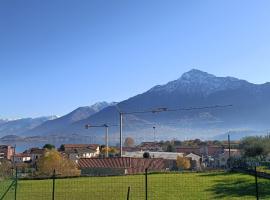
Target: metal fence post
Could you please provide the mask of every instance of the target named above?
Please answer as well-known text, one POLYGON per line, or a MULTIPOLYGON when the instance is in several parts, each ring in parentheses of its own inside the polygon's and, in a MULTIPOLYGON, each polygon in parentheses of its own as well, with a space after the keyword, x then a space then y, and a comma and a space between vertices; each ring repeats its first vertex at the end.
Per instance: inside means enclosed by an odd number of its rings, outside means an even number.
POLYGON ((127 200, 129 200, 130 192, 130 185, 128 188, 127 196, 127 200))
POLYGON ((52 179, 53 179, 53 183, 52 194, 52 200, 55 200, 55 183, 56 173, 54 168, 52 179))
POLYGON ((17 190, 18 176, 18 170, 16 166, 15 177, 14 190, 14 199, 17 200, 17 190))
POLYGON ((145 200, 148 200, 148 170, 146 167, 145 172, 145 200))
POLYGON ((256 193, 256 199, 259 200, 259 192, 258 183, 258 179, 257 168, 255 165, 255 179, 256 193))

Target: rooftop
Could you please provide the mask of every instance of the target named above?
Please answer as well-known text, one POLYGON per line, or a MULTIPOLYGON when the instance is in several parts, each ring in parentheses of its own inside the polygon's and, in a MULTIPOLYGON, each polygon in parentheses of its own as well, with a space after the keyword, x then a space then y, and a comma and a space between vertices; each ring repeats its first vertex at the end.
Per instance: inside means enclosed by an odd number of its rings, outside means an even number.
POLYGON ((100 146, 97 144, 64 144, 63 146, 65 151, 68 149, 83 149, 81 148, 86 149, 91 149, 95 150, 100 146))
POLYGON ((31 155, 26 153, 19 153, 14 156, 19 158, 20 157, 31 157, 31 155))
POLYGON ((165 164, 163 159, 147 159, 141 158, 121 157, 117 157, 115 158, 83 158, 79 160, 78 164, 80 169, 89 168, 103 168, 124 169, 128 169, 130 174, 131 173, 136 173, 143 172, 146 168, 151 171, 160 171, 165 169, 165 164))

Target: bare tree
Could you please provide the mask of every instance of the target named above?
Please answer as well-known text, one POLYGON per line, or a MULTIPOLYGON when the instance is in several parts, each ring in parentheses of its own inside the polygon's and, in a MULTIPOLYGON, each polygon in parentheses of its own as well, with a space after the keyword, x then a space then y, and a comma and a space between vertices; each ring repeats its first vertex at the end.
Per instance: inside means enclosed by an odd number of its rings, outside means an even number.
POLYGON ((125 139, 124 146, 127 147, 134 147, 135 146, 135 142, 133 138, 132 137, 128 137, 125 139))

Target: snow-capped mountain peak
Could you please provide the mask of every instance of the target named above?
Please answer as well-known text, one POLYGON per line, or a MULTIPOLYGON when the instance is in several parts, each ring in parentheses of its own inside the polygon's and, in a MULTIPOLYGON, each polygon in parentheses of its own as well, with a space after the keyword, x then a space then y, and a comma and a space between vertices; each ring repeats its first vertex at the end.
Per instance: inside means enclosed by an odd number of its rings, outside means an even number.
POLYGON ((200 82, 201 82, 208 79, 215 78, 215 76, 202 71, 195 69, 193 69, 188 72, 184 73, 179 80, 182 81, 190 81, 195 82, 193 81, 200 82))
POLYGON ((149 91, 156 92, 178 92, 187 94, 191 94, 208 95, 214 92, 229 89, 233 89, 241 87, 246 84, 250 84, 246 81, 240 80, 236 78, 230 77, 217 77, 213 75, 196 69, 193 69, 188 72, 184 73, 180 78, 174 81, 172 81, 164 85, 160 85, 153 88, 149 91))
POLYGON ((87 107, 90 108, 94 110, 96 112, 98 112, 105 108, 109 106, 113 106, 113 105, 117 104, 117 102, 113 102, 109 103, 105 101, 100 101, 102 102, 98 102, 90 106, 87 107))
POLYGON ((103 101, 102 102, 98 102, 94 104, 91 106, 90 107, 97 112, 110 105, 110 103, 103 101))

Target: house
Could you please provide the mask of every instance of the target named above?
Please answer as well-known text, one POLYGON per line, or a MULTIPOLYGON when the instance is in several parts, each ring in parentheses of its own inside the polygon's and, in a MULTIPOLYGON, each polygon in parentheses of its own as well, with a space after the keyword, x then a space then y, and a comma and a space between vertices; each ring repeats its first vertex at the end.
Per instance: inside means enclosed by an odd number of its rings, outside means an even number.
POLYGON ((196 161, 201 162, 202 158, 202 157, 196 154, 192 153, 189 154, 184 157, 189 158, 192 160, 196 161))
POLYGON ((61 144, 60 150, 62 151, 66 151, 76 149, 86 149, 84 148, 92 149, 98 151, 99 151, 99 145, 97 144, 63 144, 62 146, 61 144))
POLYGON ((20 154, 15 154, 14 157, 14 162, 17 163, 24 163, 31 162, 31 155, 30 154, 22 153, 18 153, 20 154))
POLYGON ((181 153, 188 154, 192 153, 194 154, 201 155, 203 153, 201 148, 199 147, 176 147, 176 152, 181 153))
POLYGON ((160 143, 156 142, 142 142, 139 146, 140 150, 143 151, 156 151, 154 152, 159 151, 163 151, 162 146, 160 143))
POLYGON ((76 162, 77 163, 80 158, 91 158, 96 157, 100 155, 100 149, 98 144, 65 144, 61 146, 60 151, 70 159, 76 162))
POLYGON ((5 158, 5 153, 1 152, 0 153, 0 160, 5 158))
MULTIPOLYGON (((167 169, 171 170, 175 170, 177 167, 176 161, 178 156, 181 157, 185 156, 184 155, 183 153, 167 152, 155 152, 149 151, 150 158, 155 159, 163 159, 166 165, 167 169)), ((124 152, 124 157, 139 158, 143 158, 143 154, 146 152, 141 151, 138 151, 134 152, 124 152)))
POLYGON ((27 150, 24 152, 23 153, 23 154, 27 154, 30 155, 32 164, 35 164, 38 159, 45 154, 46 150, 47 149, 34 148, 30 148, 32 149, 27 150))
POLYGON ((215 156, 220 154, 224 152, 224 148, 223 146, 209 145, 200 145, 202 146, 188 147, 190 146, 186 147, 179 146, 181 147, 176 147, 176 152, 178 152, 188 154, 193 153, 198 155, 211 156, 215 156))
POLYGON ((15 148, 9 145, 0 145, 0 159, 4 159, 11 160, 13 159, 13 156, 15 152, 15 148))
MULTIPOLYGON (((132 152, 138 151, 142 150, 138 147, 122 147, 122 151, 125 152, 132 152)), ((117 147, 116 149, 119 150, 121 149, 117 147)))
POLYGON ((240 158, 241 156, 241 151, 238 149, 224 149, 224 152, 223 153, 218 155, 217 158, 217 163, 218 167, 226 167, 228 163, 228 161, 231 155, 231 158, 240 158))
POLYGON ((189 154, 185 156, 185 158, 189 158, 191 162, 191 168, 195 170, 201 170, 203 164, 202 161, 202 157, 196 154, 192 153, 189 154))
MULTIPOLYGON (((184 155, 183 153, 167 152, 150 152, 152 151, 148 152, 150 156, 150 158, 161 158, 167 160, 176 160, 178 156, 183 157, 184 155)), ((139 158, 143 158, 143 154, 146 152, 142 151, 137 151, 135 152, 124 152, 124 156, 127 157, 139 158)))
POLYGON ((224 152, 224 147, 222 146, 217 146, 211 145, 207 147, 207 154, 205 155, 210 156, 215 156, 220 154, 224 152))
POLYGON ((166 165, 164 161, 164 159, 147 159, 141 158, 121 157, 117 157, 113 158, 85 158, 79 159, 78 165, 80 170, 81 170, 82 175, 100 176, 101 175, 105 176, 112 175, 120 175, 137 174, 144 173, 146 168, 150 172, 161 172, 166 170, 166 165))
POLYGON ((192 153, 189 154, 184 157, 187 158, 188 158, 192 161, 194 161, 201 164, 202 162, 202 157, 196 154, 192 153))

